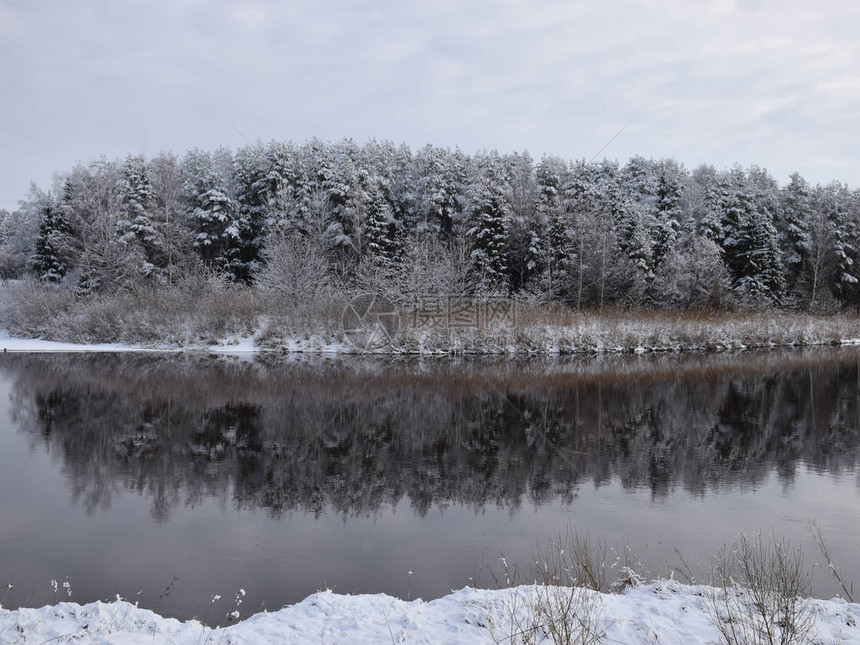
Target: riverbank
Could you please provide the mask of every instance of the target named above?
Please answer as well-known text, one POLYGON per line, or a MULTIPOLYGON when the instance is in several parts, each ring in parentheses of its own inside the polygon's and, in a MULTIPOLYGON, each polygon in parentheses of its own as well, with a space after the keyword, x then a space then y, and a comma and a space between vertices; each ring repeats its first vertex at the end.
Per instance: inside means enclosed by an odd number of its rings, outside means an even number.
MULTIPOLYGON (((518 356, 540 355, 553 356, 701 352, 729 352, 778 348, 798 348, 828 346, 852 346, 860 344, 860 318, 853 316, 815 316, 804 314, 722 314, 709 316, 640 312, 567 314, 562 322, 530 321, 484 329, 459 329, 442 332, 407 327, 389 335, 369 325, 366 330, 298 331, 280 321, 262 317, 244 324, 220 329, 218 334, 166 333, 159 337, 130 332, 72 334, 46 330, 37 335, 14 327, 0 334, 0 352, 117 352, 144 351, 174 352, 193 351, 220 354, 317 354, 459 356, 477 355, 518 356)), ((192 326, 181 325, 186 332, 192 326)))
MULTIPOLYGON (((510 642, 510 632, 529 622, 531 603, 540 592, 537 586, 498 590, 463 589, 433 601, 406 601, 385 595, 342 595, 327 591, 317 592, 299 603, 277 611, 259 613, 221 628, 209 627, 196 620, 179 622, 121 600, 80 605, 66 602, 36 609, 0 610, 0 642, 22 644, 84 640, 99 643, 213 643, 248 644, 282 642, 366 643, 405 642, 464 644, 510 642)), ((603 594, 587 590, 596 634, 602 635, 599 642, 680 644, 718 642, 722 638, 709 613, 708 603, 715 590, 709 587, 683 585, 673 581, 663 580, 632 587, 621 594, 603 594)), ((860 606, 837 599, 809 601, 812 642, 841 643, 860 643, 860 606)), ((233 618, 222 617, 221 624, 233 618)))
MULTIPOLYGON (((72 293, 29 281, 11 282, 0 287, 0 326, 13 338, 102 347, 102 351, 124 348, 236 352, 452 355, 558 355, 701 351, 712 352, 778 347, 804 347, 860 343, 860 316, 853 314, 824 315, 781 311, 739 311, 608 308, 578 312, 568 308, 515 299, 456 295, 427 295, 399 301, 372 294, 345 294, 321 296, 308 302, 290 303, 273 293, 257 288, 242 288, 212 280, 80 298, 72 293)), ((75 351, 72 347, 41 344, 35 351, 75 351)), ((7 352, 36 346, 22 340, 7 344, 7 352)))
POLYGON ((860 344, 860 318, 846 315, 816 316, 807 314, 761 313, 667 312, 615 310, 606 312, 546 312, 526 309, 514 323, 498 323, 481 328, 453 327, 434 329, 406 324, 391 332, 369 324, 364 328, 342 330, 329 336, 311 335, 291 335, 290 329, 267 322, 254 337, 262 350, 284 353, 314 351, 363 354, 466 355, 545 355, 638 354, 654 352, 717 352, 777 348, 854 345, 860 344))

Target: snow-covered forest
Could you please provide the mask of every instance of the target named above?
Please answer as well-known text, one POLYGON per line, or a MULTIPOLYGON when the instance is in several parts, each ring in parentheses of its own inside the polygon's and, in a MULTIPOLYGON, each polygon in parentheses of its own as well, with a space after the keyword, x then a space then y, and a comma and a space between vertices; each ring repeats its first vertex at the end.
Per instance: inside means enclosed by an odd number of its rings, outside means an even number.
POLYGON ((780 308, 827 312, 860 307, 860 192, 838 182, 813 186, 795 173, 783 187, 761 167, 689 170, 676 160, 635 157, 625 163, 572 161, 547 156, 535 161, 528 153, 464 152, 429 145, 416 151, 389 142, 310 141, 302 145, 278 142, 210 152, 193 149, 181 158, 167 152, 151 159, 137 155, 114 161, 103 159, 60 173, 50 193, 34 188, 19 209, 0 218, 0 269, 6 278, 30 277, 81 297, 202 277, 268 289, 295 303, 331 293, 379 291, 397 300, 420 292, 515 295, 583 310, 613 304, 642 307, 780 308))

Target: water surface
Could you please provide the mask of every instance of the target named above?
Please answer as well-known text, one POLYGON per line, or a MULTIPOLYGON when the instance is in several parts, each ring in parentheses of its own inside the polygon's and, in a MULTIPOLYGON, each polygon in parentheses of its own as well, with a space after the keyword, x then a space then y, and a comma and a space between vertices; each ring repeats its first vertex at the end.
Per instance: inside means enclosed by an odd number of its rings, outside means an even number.
MULTIPOLYGON (((49 581, 70 582, 73 601, 84 602, 121 596, 168 615, 221 622, 238 587, 247 590, 243 614, 296 602, 318 589, 432 598, 468 584, 490 585, 501 554, 524 570, 537 541, 570 528, 625 551, 625 544, 653 574, 701 572, 716 547, 744 532, 784 535, 803 546, 810 570, 818 557, 806 525, 814 520, 823 528, 835 559, 852 578, 860 571, 860 501, 857 468, 860 451, 860 350, 823 350, 759 354, 457 361, 369 359, 243 361, 195 356, 123 355, 0 355, 0 585, 15 584, 0 602, 6 607, 33 606, 66 598, 61 585, 55 597, 49 581), (210 607, 212 593, 225 599, 210 607)), ((826 574, 815 574, 813 592, 822 597, 837 593, 826 574)))

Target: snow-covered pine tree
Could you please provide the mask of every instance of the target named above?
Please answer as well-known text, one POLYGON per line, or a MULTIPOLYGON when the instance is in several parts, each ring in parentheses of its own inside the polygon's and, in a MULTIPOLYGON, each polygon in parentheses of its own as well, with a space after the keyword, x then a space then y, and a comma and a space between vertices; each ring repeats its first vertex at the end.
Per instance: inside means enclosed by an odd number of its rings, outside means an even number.
POLYGON ((41 194, 41 204, 39 210, 41 219, 33 256, 31 260, 31 266, 34 274, 42 281, 54 283, 62 282, 68 270, 67 257, 63 250, 71 230, 62 209, 49 195, 41 194))
POLYGON ((149 211, 153 196, 150 180, 144 155, 128 155, 122 167, 122 176, 120 190, 122 209, 118 226, 118 231, 121 237, 128 243, 135 241, 155 243, 155 231, 149 211))
POLYGON ((819 207, 823 210, 831 231, 830 238, 832 245, 832 256, 829 282, 832 293, 843 307, 860 307, 860 250, 858 250, 858 232, 857 214, 852 207, 852 195, 848 187, 840 182, 833 182, 821 190, 818 197, 819 207))
POLYGON ((536 194, 537 188, 534 173, 534 165, 531 157, 527 152, 510 154, 503 156, 503 163, 507 173, 506 182, 510 188, 509 193, 509 204, 507 264, 509 286, 514 291, 519 291, 532 281, 534 274, 532 269, 534 240, 536 227, 536 194))
POLYGON ((396 146, 389 142, 378 146, 372 153, 374 166, 379 169, 381 190, 391 209, 395 230, 396 254, 399 259, 406 251, 404 245, 417 219, 417 202, 418 198, 416 161, 409 147, 403 144, 396 146))
POLYGON ((307 233, 306 226, 297 207, 296 189, 299 183, 299 163, 298 152, 292 144, 273 141, 265 147, 266 166, 265 189, 265 224, 267 233, 278 232, 283 234, 295 232, 307 233))
POLYGON ((719 228, 721 232, 721 236, 718 240, 723 250, 725 259, 735 284, 747 276, 746 258, 749 251, 750 242, 745 237, 745 233, 749 228, 747 221, 754 209, 753 203, 754 197, 745 173, 741 167, 734 165, 725 180, 724 192, 721 207, 719 228))
POLYGON ((684 189, 682 181, 682 170, 675 165, 664 161, 659 177, 656 192, 656 209, 655 216, 650 233, 652 246, 653 262, 655 270, 659 269, 668 255, 670 255, 677 241, 682 217, 681 200, 684 189))
POLYGON ((443 148, 427 145, 416 154, 412 164, 411 174, 414 193, 414 216, 407 220, 409 226, 419 235, 428 233, 450 241, 458 224, 462 224, 462 210, 464 198, 465 167, 462 155, 443 148))
POLYGON ((406 223, 414 219, 416 196, 413 165, 414 161, 410 148, 404 144, 395 146, 391 141, 382 143, 371 143, 365 153, 371 166, 376 169, 377 184, 390 213, 391 218, 389 226, 389 253, 396 268, 405 259, 407 240, 409 231, 406 223))
POLYGON ((121 184, 119 188, 121 204, 121 210, 117 226, 119 238, 128 246, 139 246, 143 256, 143 262, 140 268, 142 275, 150 277, 157 269, 157 255, 161 241, 157 233, 152 214, 154 197, 147 164, 143 155, 128 155, 122 167, 121 184))
MULTIPOLYGON (((625 175, 619 172, 615 164, 604 163, 602 177, 602 195, 604 202, 603 209, 610 213, 618 247, 629 259, 636 272, 631 278, 648 284, 653 278, 654 266, 652 244, 650 233, 654 223, 650 199, 636 199, 640 196, 636 191, 635 185, 628 186, 625 182, 625 175)), ((645 179, 637 174, 633 176, 641 181, 645 179)))
POLYGON ((770 192, 770 179, 755 167, 748 174, 736 165, 730 172, 727 199, 724 203, 722 223, 723 236, 722 245, 725 257, 733 279, 733 291, 745 301, 751 304, 778 304, 783 296, 784 284, 777 232, 773 224, 773 197, 770 192))
POLYGON ((184 190, 188 223, 194 235, 193 246, 207 264, 220 269, 223 254, 228 236, 238 236, 238 229, 234 224, 234 214, 235 204, 230 195, 229 173, 225 167, 225 159, 230 155, 225 151, 213 154, 195 149, 190 151, 183 160, 184 190))
POLYGON ((232 223, 226 230, 225 246, 222 255, 221 267, 230 281, 249 284, 260 267, 262 259, 261 254, 264 243, 269 199, 269 170, 264 150, 259 146, 247 146, 238 150, 234 157, 233 182, 235 193, 235 206, 232 223))
POLYGON ((19 202, 19 207, 10 213, 7 211, 2 221, 2 244, 0 244, 0 277, 8 279, 19 278, 32 269, 32 260, 42 218, 42 208, 47 197, 35 184, 31 184, 29 196, 19 202))
POLYGON ((652 160, 646 159, 638 154, 629 159, 620 172, 619 183, 623 185, 632 199, 638 203, 653 203, 657 195, 660 170, 658 163, 652 160))
POLYGON ((364 244, 364 255, 368 257, 373 265, 385 270, 392 269, 397 259, 396 254, 396 245, 393 237, 394 227, 393 214, 389 203, 384 197, 381 187, 374 185, 367 191, 365 229, 362 236, 364 244))
POLYGON ((773 304, 780 304, 785 286, 777 233, 767 212, 757 211, 746 219, 746 226, 742 233, 745 239, 746 249, 743 256, 745 260, 745 274, 737 279, 735 289, 738 293, 756 303, 764 301, 773 304))
POLYGON ((780 305, 784 302, 786 286, 783 258, 779 242, 779 234, 776 228, 779 206, 779 184, 765 169, 754 166, 749 169, 749 177, 754 186, 756 211, 759 215, 752 230, 752 236, 756 250, 754 260, 757 266, 761 280, 767 288, 767 298, 773 304, 780 305))
POLYGON ((726 173, 718 173, 712 166, 701 166, 693 173, 691 186, 694 190, 698 190, 698 199, 694 205, 692 214, 696 222, 696 232, 717 243, 722 253, 722 244, 725 236, 722 224, 723 216, 723 211, 728 200, 729 186, 729 179, 726 173))
POLYGON ((502 160, 496 152, 478 154, 474 157, 469 193, 469 228, 466 233, 471 247, 471 264, 473 285, 479 293, 507 291, 507 263, 506 254, 508 239, 508 224, 509 208, 508 197, 509 189, 505 180, 506 174, 502 160))
POLYGON ((293 193, 294 200, 289 219, 292 224, 284 228, 288 230, 297 229, 312 238, 317 243, 321 243, 322 235, 327 226, 328 212, 328 200, 321 184, 328 172, 330 152, 327 145, 319 139, 312 139, 300 147, 297 152, 293 193))
POLYGON ((347 139, 331 147, 327 154, 321 155, 317 169, 318 182, 325 201, 325 209, 323 213, 325 226, 322 238, 325 248, 343 269, 348 261, 356 259, 360 252, 360 240, 354 239, 360 234, 364 215, 363 210, 364 200, 362 195, 357 194, 359 149, 352 140, 347 139))
POLYGON ((569 294, 571 278, 571 264, 575 255, 573 233, 565 203, 564 189, 569 182, 567 162, 559 158, 544 156, 535 169, 536 190, 535 225, 533 229, 530 250, 530 270, 536 275, 540 276, 540 287, 551 299, 562 298, 569 294))
POLYGON ((780 239, 780 245, 782 250, 787 281, 789 285, 793 285, 795 293, 802 282, 801 277, 808 262, 810 251, 810 226, 812 218, 811 186, 796 172, 790 176, 789 183, 783 188, 776 223, 780 239))

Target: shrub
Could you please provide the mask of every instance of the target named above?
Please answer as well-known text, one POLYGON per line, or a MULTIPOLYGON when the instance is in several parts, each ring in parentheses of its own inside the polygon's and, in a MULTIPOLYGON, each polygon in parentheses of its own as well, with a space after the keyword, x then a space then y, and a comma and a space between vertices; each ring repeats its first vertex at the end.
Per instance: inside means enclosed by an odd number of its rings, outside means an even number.
POLYGON ((811 575, 803 571, 803 559, 799 549, 787 548, 783 542, 774 538, 767 544, 759 534, 753 541, 743 536, 730 547, 721 547, 714 560, 712 586, 707 596, 705 605, 711 621, 727 645, 769 645, 811 642, 813 616, 808 596, 811 575))

